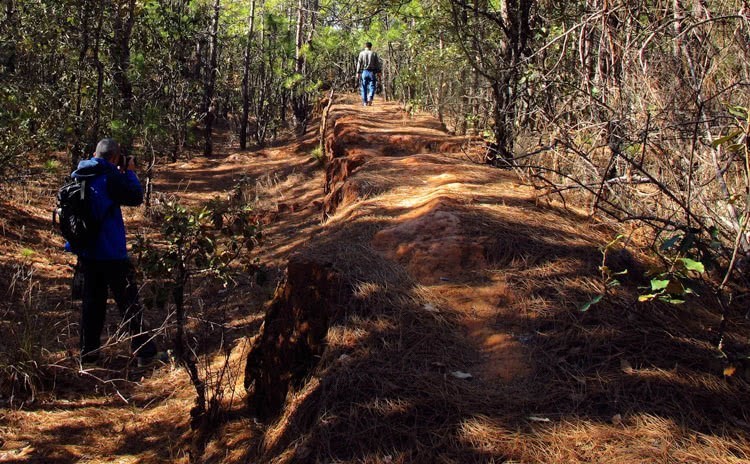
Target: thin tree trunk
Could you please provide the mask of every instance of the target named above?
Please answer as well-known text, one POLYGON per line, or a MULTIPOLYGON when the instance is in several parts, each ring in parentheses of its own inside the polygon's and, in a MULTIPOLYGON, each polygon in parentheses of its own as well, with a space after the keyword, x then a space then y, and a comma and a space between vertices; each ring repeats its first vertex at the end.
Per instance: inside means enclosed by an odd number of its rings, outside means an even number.
MULTIPOLYGON (((444 121, 443 106, 443 99, 444 89, 443 91, 444 74, 442 67, 438 74, 437 81, 436 85, 437 85, 436 93, 437 97, 436 104, 437 116, 441 123, 445 122, 444 121)), ((443 62, 444 52, 444 43, 443 38, 441 33, 439 39, 440 61, 443 62)))
MULTIPOLYGON (((384 73, 389 90, 385 95, 386 100, 397 98, 394 75, 398 75, 398 66, 392 42, 388 41, 388 58, 385 63, 385 68, 384 73)), ((384 90, 386 87, 386 83, 384 83, 384 90)), ((353 73, 349 73, 350 76, 353 73)))
MULTIPOLYGON (((132 85, 129 79, 128 74, 130 63, 130 40, 135 20, 135 16, 136 0, 128 0, 126 5, 118 2, 114 4, 113 19, 114 20, 113 29, 114 36, 110 51, 112 57, 113 67, 112 77, 120 93, 122 109, 122 114, 127 117, 132 107, 133 96, 132 85)), ((130 141, 125 141, 125 143, 130 143, 130 141)))
MULTIPOLYGON (((7 0, 5 12, 6 16, 7 31, 8 37, 18 37, 18 29, 19 29, 15 23, 16 10, 13 0, 7 0)), ((7 73, 10 74, 15 74, 16 70, 17 54, 17 47, 16 40, 12 40, 10 44, 10 52, 7 58, 3 64, 7 73)))
POLYGON ((240 122, 240 148, 244 150, 247 145, 247 130, 250 105, 252 98, 249 86, 250 62, 250 58, 254 33, 255 16, 256 0, 252 0, 247 40, 244 55, 243 69, 242 90, 243 107, 242 118, 240 122))
POLYGON ((77 166, 79 160, 82 159, 85 151, 83 139, 84 135, 82 101, 82 90, 85 71, 87 68, 86 63, 86 59, 89 48, 89 9, 87 4, 80 11, 81 46, 80 47, 76 73, 76 89, 75 106, 74 141, 71 153, 71 164, 73 167, 77 166))
POLYGON ((305 10, 303 4, 303 0, 298 0, 297 13, 297 21, 295 39, 295 64, 294 71, 298 80, 294 85, 293 89, 292 104, 295 118, 295 122, 298 132, 303 133, 305 125, 307 113, 307 109, 304 86, 305 62, 305 58, 302 52, 303 43, 303 34, 305 18, 305 10))
POLYGON ((311 46, 312 42, 316 28, 319 8, 319 0, 308 0, 308 4, 310 12, 310 16, 309 27, 306 42, 311 46))
POLYGON ((254 135, 257 145, 262 146, 265 140, 265 126, 268 122, 265 117, 261 117, 265 112, 266 103, 268 96, 268 86, 266 72, 266 44, 265 46, 266 34, 265 17, 261 14, 261 21, 260 36, 259 40, 260 46, 259 54, 260 58, 260 68, 257 79, 259 84, 260 92, 257 96, 255 108, 256 121, 254 135))
MULTIPOLYGON (((89 145, 93 146, 96 142, 99 136, 101 112, 101 107, 103 95, 104 75, 104 66, 100 58, 101 40, 101 35, 103 26, 104 14, 103 4, 97 1, 97 16, 98 18, 94 36, 93 60, 97 75, 97 87, 94 108, 93 122, 87 137, 89 145)), ((87 146, 87 153, 90 151, 87 146)))
POLYGON ((208 67, 205 79, 204 101, 205 119, 205 138, 204 155, 209 156, 213 153, 212 134, 213 124, 215 117, 215 108, 214 99, 217 68, 218 38, 219 19, 221 4, 220 0, 214 0, 212 21, 210 28, 209 58, 208 67))

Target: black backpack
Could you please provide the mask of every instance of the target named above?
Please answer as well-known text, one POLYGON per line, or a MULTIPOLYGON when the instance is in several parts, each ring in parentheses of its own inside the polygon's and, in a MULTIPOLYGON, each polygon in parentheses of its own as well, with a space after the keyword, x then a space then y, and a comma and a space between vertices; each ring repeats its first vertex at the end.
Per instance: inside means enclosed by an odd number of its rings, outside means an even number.
POLYGON ((53 214, 53 223, 56 217, 59 222, 59 229, 63 236, 69 243, 72 251, 77 252, 89 245, 97 238, 101 225, 92 217, 89 199, 90 193, 87 189, 87 180, 72 179, 60 188, 57 195, 57 208, 53 214))

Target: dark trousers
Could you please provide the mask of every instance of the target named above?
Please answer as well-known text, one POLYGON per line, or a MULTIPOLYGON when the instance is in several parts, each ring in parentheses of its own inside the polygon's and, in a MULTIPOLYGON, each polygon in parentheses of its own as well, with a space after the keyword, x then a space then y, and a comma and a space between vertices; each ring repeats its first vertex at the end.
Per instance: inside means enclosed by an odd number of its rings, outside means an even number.
POLYGON ((83 298, 80 337, 81 355, 83 360, 95 360, 98 356, 98 350, 102 344, 100 339, 105 320, 108 291, 111 290, 122 317, 123 323, 127 328, 131 336, 131 350, 136 356, 151 357, 156 354, 156 345, 147 333, 144 333, 142 308, 139 301, 135 270, 130 260, 106 261, 90 261, 82 260, 83 280, 83 298))

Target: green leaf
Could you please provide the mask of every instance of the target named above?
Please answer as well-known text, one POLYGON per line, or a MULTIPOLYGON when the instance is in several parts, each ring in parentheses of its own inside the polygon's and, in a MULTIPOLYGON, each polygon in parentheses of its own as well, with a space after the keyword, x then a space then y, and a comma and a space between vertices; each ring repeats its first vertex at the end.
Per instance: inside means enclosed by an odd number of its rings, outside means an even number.
POLYGON ((651 290, 656 291, 665 289, 668 285, 669 285, 670 281, 669 279, 664 280, 660 279, 653 279, 650 281, 651 285, 651 290))
POLYGON ((729 152, 734 153, 738 153, 744 150, 745 146, 744 143, 736 143, 726 146, 725 149, 729 152))
POLYGON ((659 295, 655 294, 647 294, 645 295, 641 295, 638 297, 638 301, 641 302, 649 301, 657 297, 659 295))
POLYGON ((732 106, 728 108, 728 112, 732 115, 736 117, 744 120, 748 119, 749 115, 748 113, 748 109, 740 106, 732 106))
POLYGON ((679 258, 679 261, 681 261, 687 270, 694 271, 700 273, 706 272, 703 263, 687 258, 679 258))
POLYGON ((736 130, 726 135, 714 140, 711 144, 712 147, 715 148, 735 138, 742 133, 740 132, 742 131, 736 130))
POLYGON ((21 251, 21 253, 22 257, 27 258, 29 258, 35 255, 35 251, 29 248, 23 248, 21 251))
POLYGON ((578 309, 580 310, 578 311, 585 312, 593 305, 601 301, 604 295, 603 294, 599 295, 598 295, 588 302, 583 305, 578 309))

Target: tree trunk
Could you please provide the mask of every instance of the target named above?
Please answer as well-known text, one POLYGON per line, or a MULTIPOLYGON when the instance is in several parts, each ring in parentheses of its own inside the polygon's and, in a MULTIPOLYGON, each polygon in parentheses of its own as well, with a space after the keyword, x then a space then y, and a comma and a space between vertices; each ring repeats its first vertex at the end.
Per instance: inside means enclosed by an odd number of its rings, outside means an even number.
MULTIPOLYGON (((442 123, 444 122, 443 105, 443 99, 444 91, 443 87, 444 79, 444 73, 441 67, 437 77, 436 99, 436 107, 438 119, 442 123)), ((442 33, 439 38, 439 42, 440 60, 442 64, 444 57, 444 43, 442 33)))
POLYGON ((205 128, 205 137, 204 156, 211 156, 213 151, 212 136, 213 123, 215 118, 215 110, 214 99, 217 68, 218 38, 219 19, 221 6, 220 0, 214 0, 213 9, 213 15, 210 30, 209 59, 207 72, 205 77, 204 100, 205 128))
POLYGON ((306 41, 308 45, 312 45, 312 42, 316 28, 318 19, 319 4, 319 0, 308 0, 308 6, 310 13, 310 18, 308 32, 306 41))
POLYGON ((75 118, 74 125, 74 140, 70 155, 71 159, 71 166, 76 167, 79 160, 84 157, 85 151, 83 139, 84 137, 84 127, 82 103, 82 94, 84 75, 87 68, 86 63, 86 59, 89 48, 89 15, 90 11, 87 4, 80 11, 79 25, 81 36, 81 40, 77 65, 76 76, 75 118))
POLYGON ((511 79, 507 78, 501 81, 499 80, 492 82, 491 86, 494 100, 493 111, 494 122, 493 129, 495 140, 492 148, 496 151, 494 155, 487 162, 495 162, 500 159, 510 162, 513 158, 514 134, 512 126, 515 114, 512 111, 512 103, 509 98, 509 91, 508 86, 511 79))
POLYGON ((298 0, 297 15, 297 21, 295 39, 295 65, 294 69, 296 81, 292 89, 292 103, 295 120, 295 125, 299 133, 304 133, 306 124, 307 114, 307 101, 305 90, 305 68, 305 58, 302 52, 303 43, 303 34, 305 18, 305 10, 303 4, 303 0, 298 0))
POLYGON ((247 143, 247 130, 250 105, 252 98, 249 87, 250 59, 251 52, 254 33, 255 15, 256 1, 252 0, 247 40, 244 53, 242 88, 242 106, 243 110, 242 114, 242 118, 240 122, 240 147, 242 150, 246 149, 247 143))
MULTIPOLYGON (((18 37, 19 33, 17 25, 15 23, 16 10, 13 0, 8 0, 6 4, 6 20, 8 37, 18 37)), ((11 40, 9 45, 10 51, 3 65, 7 74, 15 74, 16 70, 17 54, 17 45, 15 40, 11 40)))
MULTIPOLYGON (((128 76, 128 72, 130 64, 130 40, 135 20, 135 14, 136 0, 127 0, 127 4, 119 2, 114 3, 113 20, 113 40, 110 49, 113 67, 112 77, 114 82, 120 93, 122 110, 122 115, 128 118, 132 105, 133 95, 131 83, 128 76)), ((125 143, 129 145, 130 141, 123 141, 125 143)))
POLYGON ((269 94, 266 62, 266 33, 265 16, 261 14, 261 23, 259 43, 260 43, 259 56, 260 69, 258 73, 257 80, 260 91, 256 99, 255 113, 256 117, 256 122, 253 134, 257 144, 261 147, 265 141, 265 128, 268 122, 265 116, 267 107, 266 103, 269 94))
POLYGON ((92 151, 99 137, 100 123, 104 81, 104 66, 100 58, 101 38, 104 16, 104 8, 102 2, 95 2, 98 4, 97 9, 97 25, 94 34, 93 60, 97 75, 97 85, 94 106, 93 122, 87 135, 88 145, 86 151, 88 153, 92 151))
POLYGON ((519 80, 522 73, 518 68, 522 55, 526 53, 527 43, 531 34, 530 25, 530 13, 533 0, 516 0, 504 3, 501 14, 506 26, 504 30, 505 39, 501 45, 501 49, 504 57, 502 65, 505 69, 500 69, 492 85, 495 113, 494 129, 496 138, 495 145, 499 157, 507 161, 512 161, 515 138, 515 131, 514 126, 518 111, 517 105, 518 87, 519 80))

